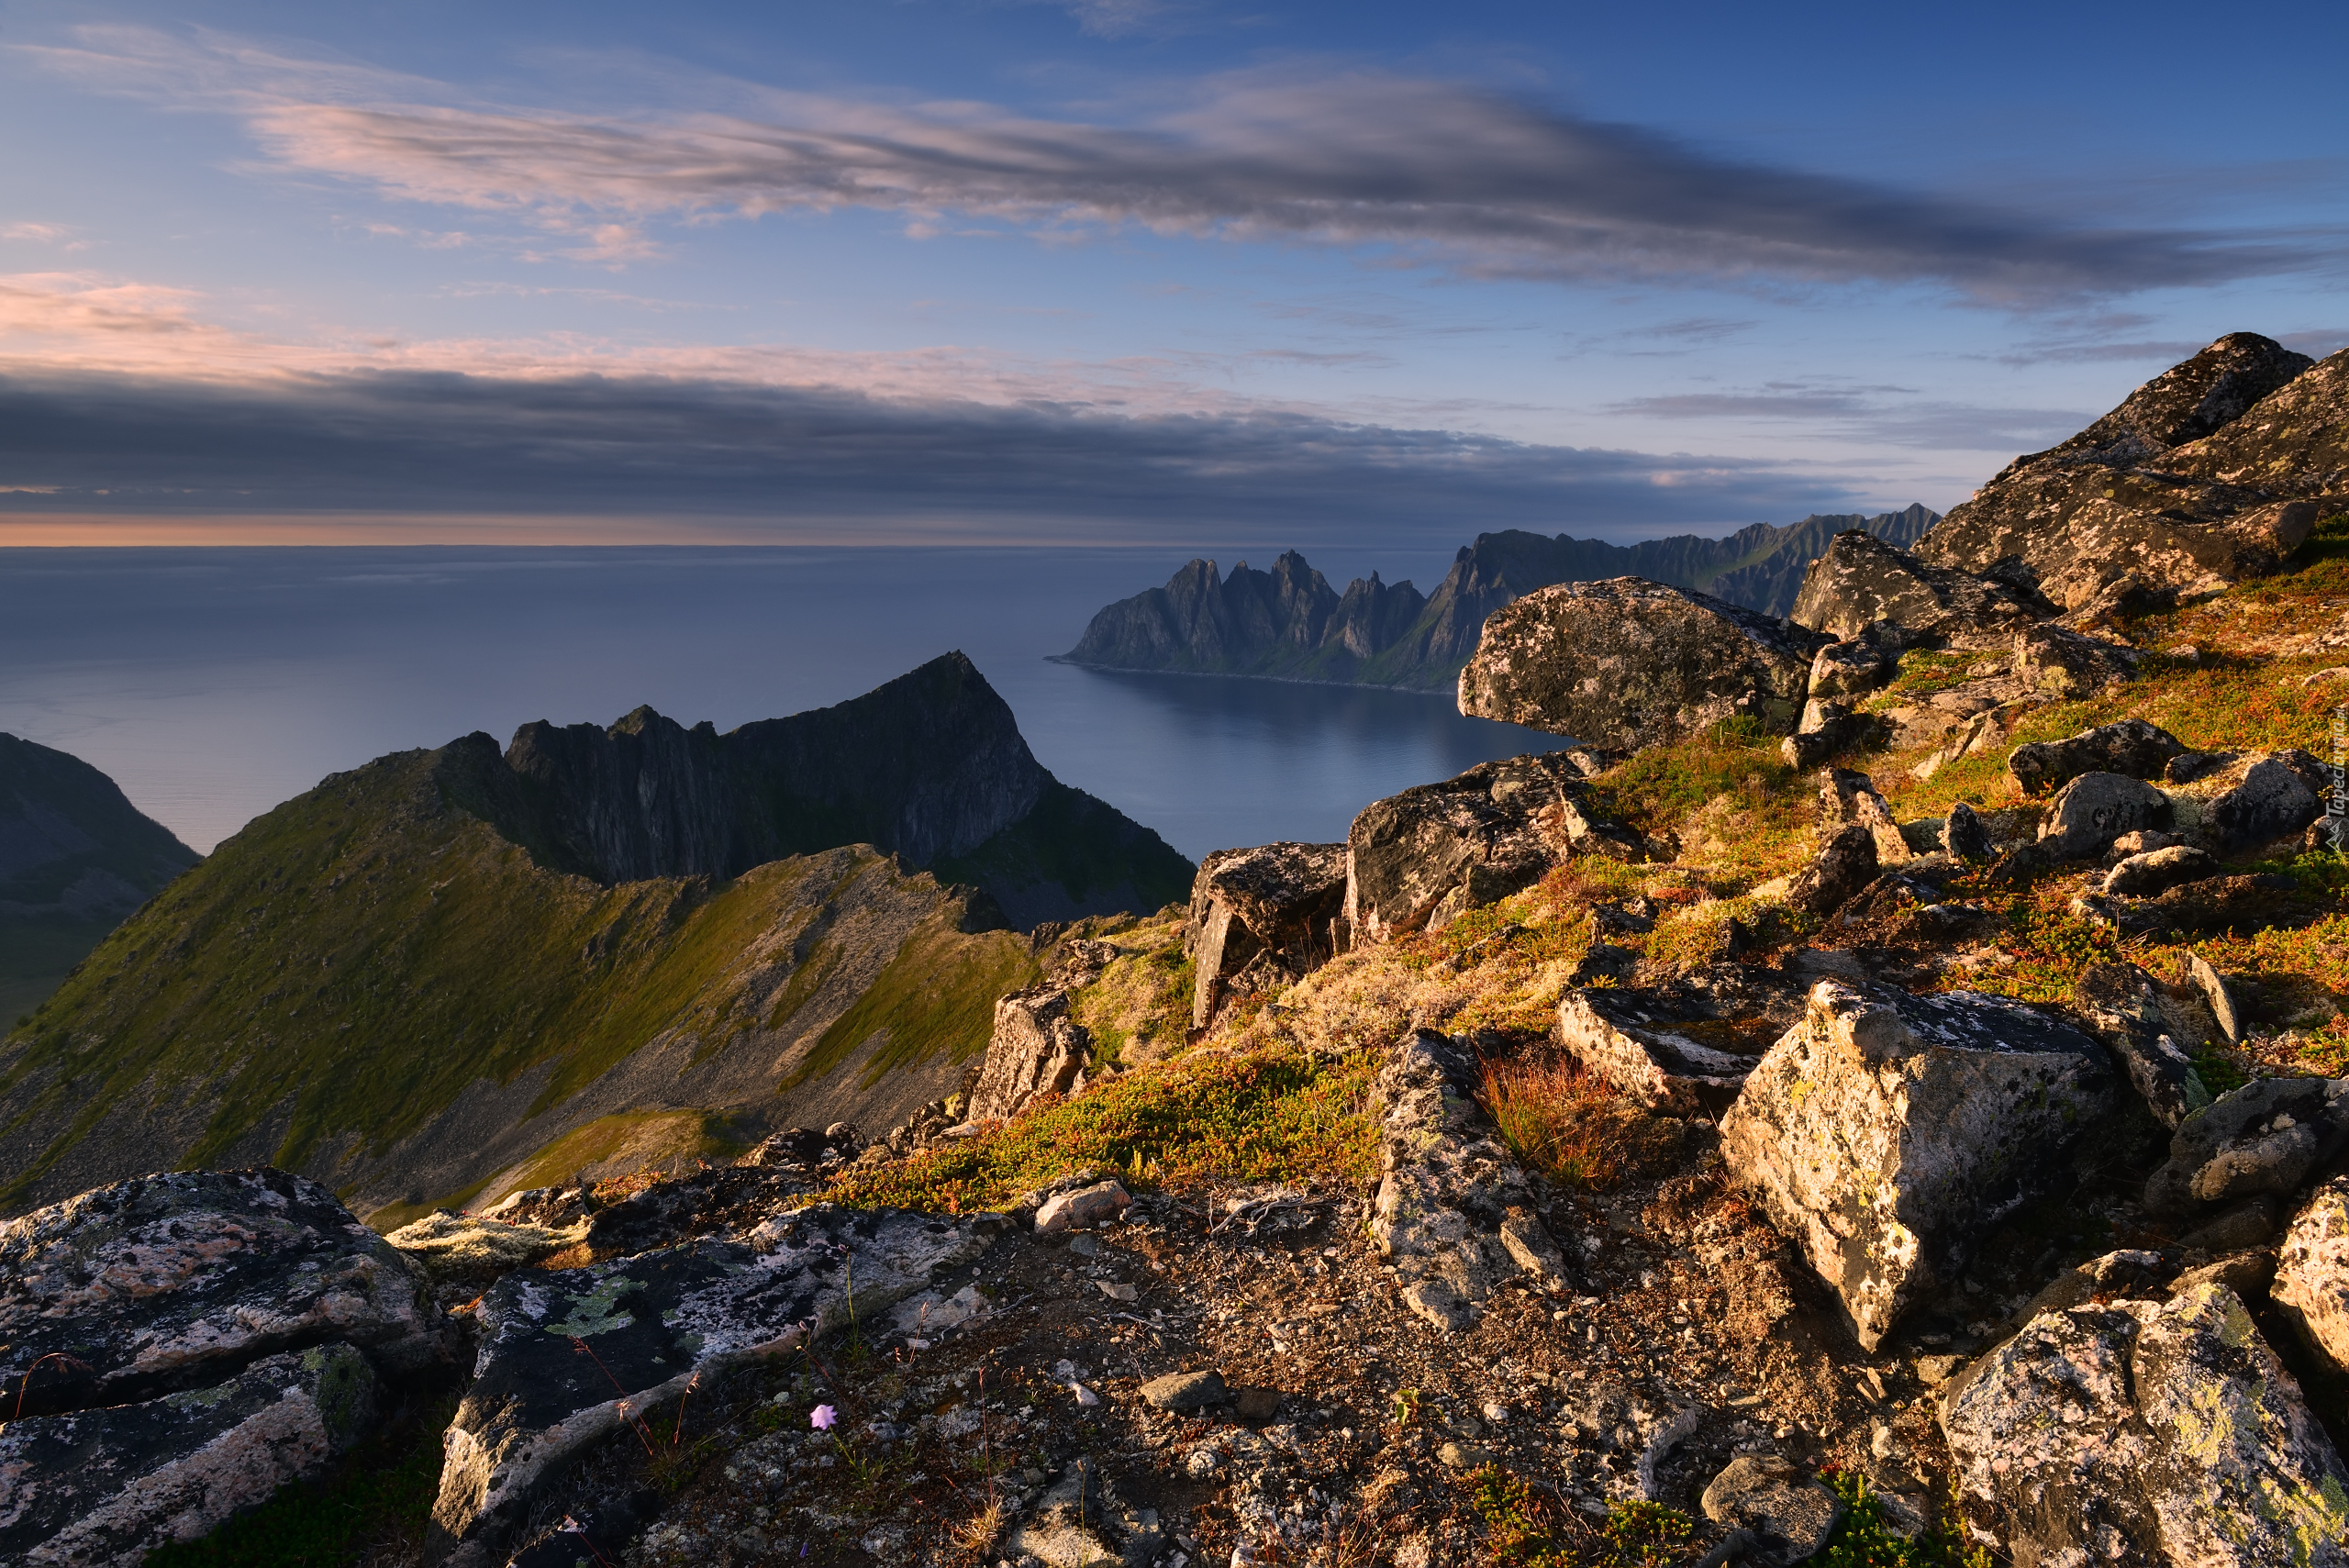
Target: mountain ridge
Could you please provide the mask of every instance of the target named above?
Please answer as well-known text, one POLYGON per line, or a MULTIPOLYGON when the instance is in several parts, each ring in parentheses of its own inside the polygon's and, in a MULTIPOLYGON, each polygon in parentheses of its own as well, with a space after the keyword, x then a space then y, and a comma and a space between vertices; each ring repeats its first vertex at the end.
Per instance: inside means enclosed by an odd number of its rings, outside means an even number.
MULTIPOLYGON (((664 788, 640 792, 623 768, 565 775, 544 732, 504 751, 484 733, 340 773, 250 823, 100 943, 78 973, 0 1045, 0 1210, 162 1165, 273 1163, 327 1182, 368 1215, 464 1199, 541 1155, 662 1123, 662 1157, 751 1141, 789 1121, 894 1118, 950 1091, 990 1032, 995 998, 1033 979, 1036 961, 1004 913, 1052 889, 1062 908, 1118 902, 1152 910, 1188 892, 1190 863, 1108 806, 1060 784, 1032 760, 999 698, 960 654, 946 656, 796 733, 853 721, 888 731, 887 697, 907 735, 941 717, 980 740, 1017 787, 914 850, 954 849, 999 817, 1012 819, 939 870, 974 869, 978 885, 958 886, 887 847, 840 842, 728 871, 723 847, 751 841, 738 823, 654 844, 681 807, 777 774, 729 771, 714 732, 630 716, 664 788), (644 861, 593 864, 602 851, 644 851, 644 861)), ((628 748, 585 725, 568 742, 580 755, 617 764, 628 748)), ((906 756, 912 779, 952 773, 958 760, 906 756)), ((934 826, 956 815, 913 809, 909 820, 934 826)), ((896 804, 918 808, 920 791, 907 784, 896 804)))
POLYGON ((1900 511, 1868 516, 1816 514, 1790 525, 1756 524, 1720 539, 1687 535, 1623 545, 1512 530, 1482 534, 1461 550, 1433 594, 1422 595, 1410 581, 1387 585, 1375 574, 1351 582, 1342 596, 1297 550, 1285 551, 1267 572, 1240 562, 1227 579, 1208 560, 1192 560, 1163 585, 1106 606, 1093 617, 1077 645, 1054 662, 1107 669, 1230 674, 1449 692, 1490 613, 1527 593, 1560 583, 1638 575, 1710 594, 1747 608, 1782 617, 1790 609, 1806 569, 1837 531, 1860 527, 1905 547, 1941 519, 1919 504, 1900 511))

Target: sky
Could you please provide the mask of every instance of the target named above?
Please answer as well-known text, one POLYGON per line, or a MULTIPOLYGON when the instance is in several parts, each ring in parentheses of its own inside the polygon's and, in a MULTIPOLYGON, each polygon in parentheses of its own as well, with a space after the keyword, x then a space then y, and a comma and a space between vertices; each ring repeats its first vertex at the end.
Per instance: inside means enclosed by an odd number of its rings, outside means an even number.
POLYGON ((1253 0, 857 0, 838 5, 6 0, 0 23, 0 543, 1071 543, 1211 550, 1237 539, 1408 555, 1507 527, 1622 539, 1960 500, 2016 454, 2054 443, 2212 338, 2248 328, 2319 356, 2349 345, 2349 124, 2321 76, 2349 45, 2349 8, 2337 4, 2208 6, 1308 5, 1253 0))

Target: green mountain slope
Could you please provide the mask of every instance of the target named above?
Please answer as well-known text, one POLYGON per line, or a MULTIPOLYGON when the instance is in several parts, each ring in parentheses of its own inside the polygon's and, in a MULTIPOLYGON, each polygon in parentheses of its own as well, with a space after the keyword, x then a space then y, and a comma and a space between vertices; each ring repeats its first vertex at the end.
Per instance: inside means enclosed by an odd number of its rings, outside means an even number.
POLYGON ((740 1142, 794 1120, 919 1104, 985 1043, 995 997, 1033 975, 1026 940, 1007 929, 975 929, 970 895, 862 846, 776 861, 732 879, 657 878, 610 885, 543 867, 463 803, 485 795, 495 751, 463 741, 437 751, 397 754, 340 776, 259 818, 110 937, 0 1053, 0 1195, 12 1211, 139 1170, 269 1161, 329 1181, 365 1211, 459 1197, 571 1131, 613 1116, 702 1112, 705 1129, 740 1142))
POLYGON ((161 825, 139 812, 107 775, 68 753, 0 733, 0 1024, 15 1019, 46 997, 117 923, 201 858, 161 825))

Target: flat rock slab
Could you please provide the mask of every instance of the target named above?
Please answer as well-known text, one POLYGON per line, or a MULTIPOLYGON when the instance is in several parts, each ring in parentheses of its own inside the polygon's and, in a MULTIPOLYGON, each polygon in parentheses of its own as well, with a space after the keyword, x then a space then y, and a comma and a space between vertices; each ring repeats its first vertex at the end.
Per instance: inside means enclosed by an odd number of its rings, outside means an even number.
POLYGON ((1939 1410, 1963 1493, 1995 1516, 2003 1548, 2020 1568, 2114 1562, 2194 1565, 2198 1568, 2339 1568, 2349 1563, 2349 1473, 2233 1289, 2204 1281, 2163 1302, 2118 1301, 2044 1313, 1943 1386, 1939 1410))
POLYGON ((2349 1177, 2336 1177, 2319 1185, 2290 1225, 2279 1251, 2271 1298, 2312 1350, 2337 1372, 2349 1373, 2349 1177))
POLYGON ((340 1343, 262 1358, 223 1384, 134 1404, 9 1421, 0 1427, 0 1559, 14 1563, 136 1565, 166 1543, 199 1539, 353 1445, 373 1424, 377 1395, 376 1373, 361 1352, 340 1343))
POLYGON ((1658 1500, 1662 1495, 1657 1468, 1667 1454, 1699 1428, 1703 1412, 1699 1407, 1662 1397, 1635 1387, 1604 1379, 1575 1383, 1564 1395, 1558 1418, 1562 1437, 1596 1457, 1595 1473, 1598 1488, 1608 1500, 1658 1500))
POLYGON ((2116 1075, 2101 1045, 2030 1007, 1965 992, 1920 997, 1889 989, 1823 980, 1812 990, 1806 1017, 1769 1050, 1721 1123, 1724 1161, 1851 1312, 1862 1346, 1872 1352, 1909 1307, 1955 1283, 1976 1242, 1989 1227, 2048 1187, 2076 1139, 2112 1112, 2116 1075))
POLYGON ((168 1173, 131 1178, 31 1212, 0 1228, 0 1382, 22 1391, 25 1415, 133 1403, 170 1391, 217 1385, 263 1356, 339 1340, 362 1346, 389 1371, 413 1370, 440 1353, 419 1275, 404 1257, 316 1183, 273 1169, 168 1173))
POLYGON ((1420 1029, 1397 1045, 1378 1080, 1383 1175, 1373 1203, 1372 1237, 1397 1272, 1409 1309, 1440 1328, 1456 1330, 1473 1326, 1482 1303, 1500 1284, 1528 1273, 1546 1280, 1564 1280, 1565 1262, 1535 1211, 1535 1198, 1522 1171, 1472 1100, 1475 1067, 1471 1052, 1439 1033, 1420 1029))
POLYGON ((1661 1000, 1635 990, 1583 989, 1568 991, 1558 1005, 1557 1037, 1562 1046, 1586 1068, 1648 1107, 1683 1116, 1713 1115, 1735 1095, 1758 1059, 1757 1055, 1734 1054, 1701 1041, 1688 1025, 1710 1021, 1676 1019, 1661 1000))
POLYGON ((927 1285, 934 1270, 967 1262, 986 1250, 997 1222, 959 1221, 896 1210, 857 1211, 821 1204, 763 1223, 745 1242, 704 1240, 581 1269, 511 1274, 484 1295, 480 1307, 482 1340, 473 1384, 444 1439, 445 1460, 433 1516, 432 1555, 455 1562, 489 1563, 522 1518, 538 1487, 592 1446, 620 1432, 624 1422, 681 1396, 693 1376, 785 1350, 848 1322, 851 1309, 869 1319, 927 1285))

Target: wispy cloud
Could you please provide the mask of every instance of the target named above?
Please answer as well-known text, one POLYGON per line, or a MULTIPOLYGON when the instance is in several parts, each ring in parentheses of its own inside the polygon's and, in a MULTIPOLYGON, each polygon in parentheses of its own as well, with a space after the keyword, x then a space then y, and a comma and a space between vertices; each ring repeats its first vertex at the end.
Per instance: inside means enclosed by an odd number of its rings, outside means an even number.
POLYGON ((396 199, 514 214, 569 238, 550 252, 618 263, 651 252, 648 222, 863 208, 899 214, 913 235, 942 231, 950 214, 1058 237, 1133 226, 1163 234, 1353 248, 1479 275, 1566 281, 1938 285, 1974 300, 2037 305, 2338 265, 2338 237, 2092 224, 1711 151, 1642 127, 1593 120, 1467 84, 1364 71, 1241 72, 1195 82, 1130 124, 1041 118, 976 102, 919 104, 727 86, 741 113, 589 114, 471 102, 446 86, 348 64, 295 59, 217 36, 94 28, 75 49, 28 48, 29 56, 94 86, 241 115, 274 167, 353 181, 396 199))

